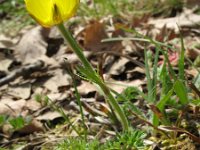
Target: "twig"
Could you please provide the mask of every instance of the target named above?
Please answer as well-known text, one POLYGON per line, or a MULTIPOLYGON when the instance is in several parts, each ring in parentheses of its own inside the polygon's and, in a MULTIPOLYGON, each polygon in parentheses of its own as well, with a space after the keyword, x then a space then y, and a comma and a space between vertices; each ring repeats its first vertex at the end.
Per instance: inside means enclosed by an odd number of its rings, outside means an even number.
POLYGON ((198 95, 199 98, 200 96, 200 91, 192 82, 188 82, 189 87, 198 95))
POLYGON ((23 75, 27 73, 33 72, 40 69, 44 66, 44 62, 42 61, 38 61, 34 63, 23 67, 18 69, 17 70, 12 72, 8 75, 5 77, 1 79, 0 80, 0 86, 2 86, 10 82, 15 80, 16 78, 23 75))
POLYGON ((188 135, 192 140, 198 143, 200 143, 200 138, 185 130, 177 127, 165 126, 159 126, 158 129, 165 131, 171 132, 175 132, 184 133, 188 135))
POLYGON ((145 68, 144 64, 138 61, 127 55, 122 54, 114 51, 99 51, 92 54, 94 55, 98 55, 106 53, 109 54, 122 57, 126 58, 132 62, 133 63, 139 66, 143 69, 145 68))
POLYGON ((132 111, 130 112, 136 117, 142 121, 146 124, 152 127, 156 130, 161 132, 169 138, 169 137, 165 132, 165 131, 155 126, 150 122, 141 117, 132 111))
POLYGON ((104 113, 92 107, 87 103, 83 101, 82 102, 83 106, 88 112, 94 116, 102 116, 106 117, 108 116, 104 113))

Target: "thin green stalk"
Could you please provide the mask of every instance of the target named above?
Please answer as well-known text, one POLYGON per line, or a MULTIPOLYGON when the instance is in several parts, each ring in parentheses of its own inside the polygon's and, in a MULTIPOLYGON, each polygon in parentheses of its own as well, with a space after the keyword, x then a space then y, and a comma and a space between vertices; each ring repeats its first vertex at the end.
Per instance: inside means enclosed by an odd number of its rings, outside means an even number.
POLYGON ((153 94, 152 92, 153 96, 152 94, 153 98, 154 99, 152 99, 155 104, 156 99, 156 95, 157 91, 156 93, 157 89, 157 73, 158 65, 159 53, 161 49, 159 48, 161 47, 156 47, 156 52, 154 60, 153 73, 153 79, 152 84, 153 82, 153 92, 152 90, 153 94))
POLYGON ((74 85, 76 99, 78 103, 79 107, 82 120, 82 122, 84 129, 84 137, 86 141, 87 139, 87 125, 86 125, 84 116, 82 104, 81 99, 80 93, 78 92, 76 80, 75 76, 71 68, 69 67, 68 66, 67 70, 71 77, 73 82, 73 87, 74 85))
POLYGON ((64 37, 65 39, 68 43, 79 58, 82 62, 85 68, 89 70, 90 71, 94 72, 93 68, 92 67, 88 61, 85 57, 83 53, 81 48, 80 47, 77 43, 76 41, 71 34, 69 30, 67 30, 64 26, 62 22, 61 24, 57 25, 58 28, 64 37))
POLYGON ((56 111, 61 114, 61 115, 65 120, 66 121, 68 122, 69 126, 71 126, 74 131, 79 135, 80 138, 81 136, 81 134, 80 133, 72 123, 69 118, 65 113, 62 108, 61 108, 55 104, 53 102, 49 97, 46 97, 46 99, 49 103, 50 101, 50 107, 56 111))
POLYGON ((129 128, 128 121, 123 111, 113 96, 109 89, 105 84, 100 77, 95 71, 89 62, 84 55, 81 48, 80 47, 76 41, 71 34, 69 30, 67 30, 64 26, 62 22, 61 24, 57 25, 58 28, 65 39, 71 47, 81 61, 83 65, 82 71, 83 70, 87 76, 88 75, 89 75, 91 80, 97 84, 98 84, 100 88, 101 88, 105 95, 109 100, 110 105, 112 106, 120 121, 122 125, 124 131, 128 131, 129 128))
POLYGON ((147 82, 148 94, 148 102, 153 102, 153 87, 152 78, 151 78, 149 66, 148 61, 147 51, 146 50, 144 51, 145 57, 145 73, 147 78, 147 82))

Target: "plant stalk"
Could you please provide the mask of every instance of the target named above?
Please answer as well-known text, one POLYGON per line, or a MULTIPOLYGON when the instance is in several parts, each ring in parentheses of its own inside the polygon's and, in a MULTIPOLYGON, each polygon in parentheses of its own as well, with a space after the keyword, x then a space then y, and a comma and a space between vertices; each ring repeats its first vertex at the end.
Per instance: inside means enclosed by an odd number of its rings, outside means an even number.
POLYGON ((128 131, 129 127, 128 121, 123 111, 119 105, 116 100, 113 96, 110 90, 105 84, 104 82, 96 72, 91 65, 84 55, 82 49, 78 44, 72 35, 69 30, 64 27, 63 23, 62 23, 58 25, 57 26, 64 38, 71 47, 72 49, 76 54, 80 60, 87 71, 91 73, 89 74, 93 74, 94 79, 95 83, 99 85, 99 86, 102 90, 104 93, 104 94, 108 99, 110 104, 114 110, 118 118, 122 125, 124 131, 128 131))

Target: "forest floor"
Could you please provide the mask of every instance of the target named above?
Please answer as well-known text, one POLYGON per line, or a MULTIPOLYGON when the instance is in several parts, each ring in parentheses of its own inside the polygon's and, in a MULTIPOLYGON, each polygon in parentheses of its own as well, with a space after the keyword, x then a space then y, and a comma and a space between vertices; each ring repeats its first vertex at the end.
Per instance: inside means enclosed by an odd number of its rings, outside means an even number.
POLYGON ((200 0, 151 0, 147 3, 143 0, 139 1, 129 0, 111 0, 82 1, 76 16, 68 21, 66 25, 84 50, 84 54, 100 74, 113 94, 125 113, 130 125, 130 131, 122 133, 122 128, 112 110, 97 86, 89 82, 76 68, 81 65, 79 60, 62 38, 56 27, 49 29, 43 28, 35 23, 28 14, 22 0, 16 1, 0 0, 0 121, 0 150, 35 150, 39 149, 46 150, 86 150, 138 150, 200 150, 200 0))

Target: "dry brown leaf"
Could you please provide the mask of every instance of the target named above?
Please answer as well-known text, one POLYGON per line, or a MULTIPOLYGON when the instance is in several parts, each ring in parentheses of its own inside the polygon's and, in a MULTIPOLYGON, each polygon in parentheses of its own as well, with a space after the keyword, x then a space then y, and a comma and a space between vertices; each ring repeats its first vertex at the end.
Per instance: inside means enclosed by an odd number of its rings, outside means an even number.
POLYGON ((28 99, 30 97, 31 93, 31 85, 30 83, 27 83, 19 85, 14 85, 9 87, 7 92, 8 94, 13 96, 14 98, 19 99, 28 99))
POLYGON ((200 74, 199 73, 197 69, 193 68, 191 69, 187 69, 184 71, 188 74, 186 75, 191 75, 193 77, 198 77, 196 76, 200 74))
POLYGON ((110 80, 106 82, 107 86, 119 93, 120 93, 126 89, 128 87, 133 86, 138 88, 141 89, 141 85, 144 84, 144 81, 143 81, 139 79, 131 81, 120 81, 110 80))
POLYGON ((16 47, 17 54, 19 54, 19 59, 25 64, 37 61, 38 60, 43 56, 45 56, 46 52, 47 44, 45 41, 45 38, 47 38, 49 32, 50 31, 39 26, 36 27, 25 33, 19 42, 16 47))
POLYGON ((24 127, 17 131, 20 133, 25 134, 30 134, 36 132, 41 132, 45 130, 43 124, 37 120, 35 119, 33 119, 29 124, 24 126, 24 127))
POLYGON ((23 111, 23 109, 26 105, 26 101, 24 100, 12 101, 14 100, 3 98, 5 99, 1 99, 0 106, 0 115, 16 116, 20 115, 23 111))
POLYGON ((153 19, 148 22, 149 25, 153 25, 156 28, 161 29, 165 27, 166 25, 166 28, 174 30, 175 32, 179 32, 179 27, 193 27, 200 23, 200 15, 195 14, 190 10, 186 10, 180 15, 175 17, 162 19, 153 19))
POLYGON ((59 90, 58 88, 62 86, 70 86, 71 82, 71 80, 70 76, 66 73, 65 73, 60 69, 55 69, 57 70, 53 70, 53 72, 52 72, 54 76, 48 80, 44 83, 44 86, 52 92, 58 92, 59 90))
MULTIPOLYGON (((63 66, 67 64, 66 63, 65 61, 68 61, 66 62, 70 64, 74 65, 72 64, 77 64, 79 61, 80 63, 79 59, 76 54, 72 53, 70 54, 63 54, 57 57, 56 59, 59 63, 63 65, 63 66), (66 59, 68 60, 65 60, 66 59)), ((85 51, 83 52, 86 58, 90 57, 91 56, 91 52, 85 51)))
POLYGON ((32 100, 28 100, 26 104, 26 107, 28 110, 35 111, 39 110, 42 106, 41 103, 38 102, 34 99, 30 99, 32 100))
POLYGON ((96 121, 103 124, 110 125, 112 124, 110 120, 107 119, 100 116, 96 116, 94 117, 96 121))
POLYGON ((8 69, 13 62, 13 60, 9 58, 6 57, 4 53, 0 52, 0 71, 7 72, 8 72, 8 69))
POLYGON ((70 93, 71 95, 71 91, 65 91, 64 93, 60 92, 62 93, 50 93, 47 95, 49 99, 51 99, 52 102, 56 101, 56 102, 60 101, 64 101, 63 100, 68 98, 69 96, 70 93))
MULTIPOLYGON (((26 125, 22 128, 17 130, 16 132, 23 134, 31 134, 37 132, 41 132, 45 130, 41 122, 40 122, 35 119, 33 119, 30 123, 26 125)), ((14 133, 13 127, 9 124, 4 124, 2 127, 2 132, 5 134, 10 137, 11 135, 12 137, 13 131, 14 133)))
POLYGON ((133 43, 133 41, 126 39, 124 39, 121 43, 124 48, 124 50, 127 54, 130 53, 134 53, 132 52, 137 53, 138 53, 138 49, 136 47, 135 43, 133 43))
POLYGON ((129 61, 129 60, 125 58, 121 58, 117 61, 115 61, 115 62, 110 69, 108 73, 112 75, 119 75, 125 71, 126 67, 125 66, 129 61))
POLYGON ((4 48, 8 49, 9 48, 14 48, 12 47, 16 44, 17 40, 10 38, 7 36, 3 34, 1 34, 0 37, 0 48, 4 48))
POLYGON ((88 82, 84 81, 82 81, 80 86, 76 87, 78 88, 78 92, 82 95, 86 95, 92 92, 96 92, 97 90, 97 88, 95 87, 96 86, 88 82))
POLYGON ((93 107, 89 104, 88 103, 83 101, 83 103, 82 101, 83 106, 88 113, 93 115, 94 116, 102 116, 107 117, 107 114, 104 112, 99 110, 94 107, 93 107))
POLYGON ((105 39, 106 37, 107 39, 107 35, 105 29, 104 24, 99 22, 100 21, 93 21, 92 23, 88 25, 84 31, 84 46, 86 50, 97 51, 104 49, 107 44, 101 42, 101 40, 105 39))
MULTIPOLYGON (((45 121, 51 121, 57 118, 63 117, 62 116, 59 112, 55 111, 51 112, 53 111, 49 111, 35 118, 38 120, 45 121)), ((63 111, 66 113, 66 112, 64 109, 63 111)))
POLYGON ((139 67, 135 67, 134 69, 126 71, 127 75, 127 79, 140 79, 144 77, 145 76, 145 72, 144 68, 139 67))

